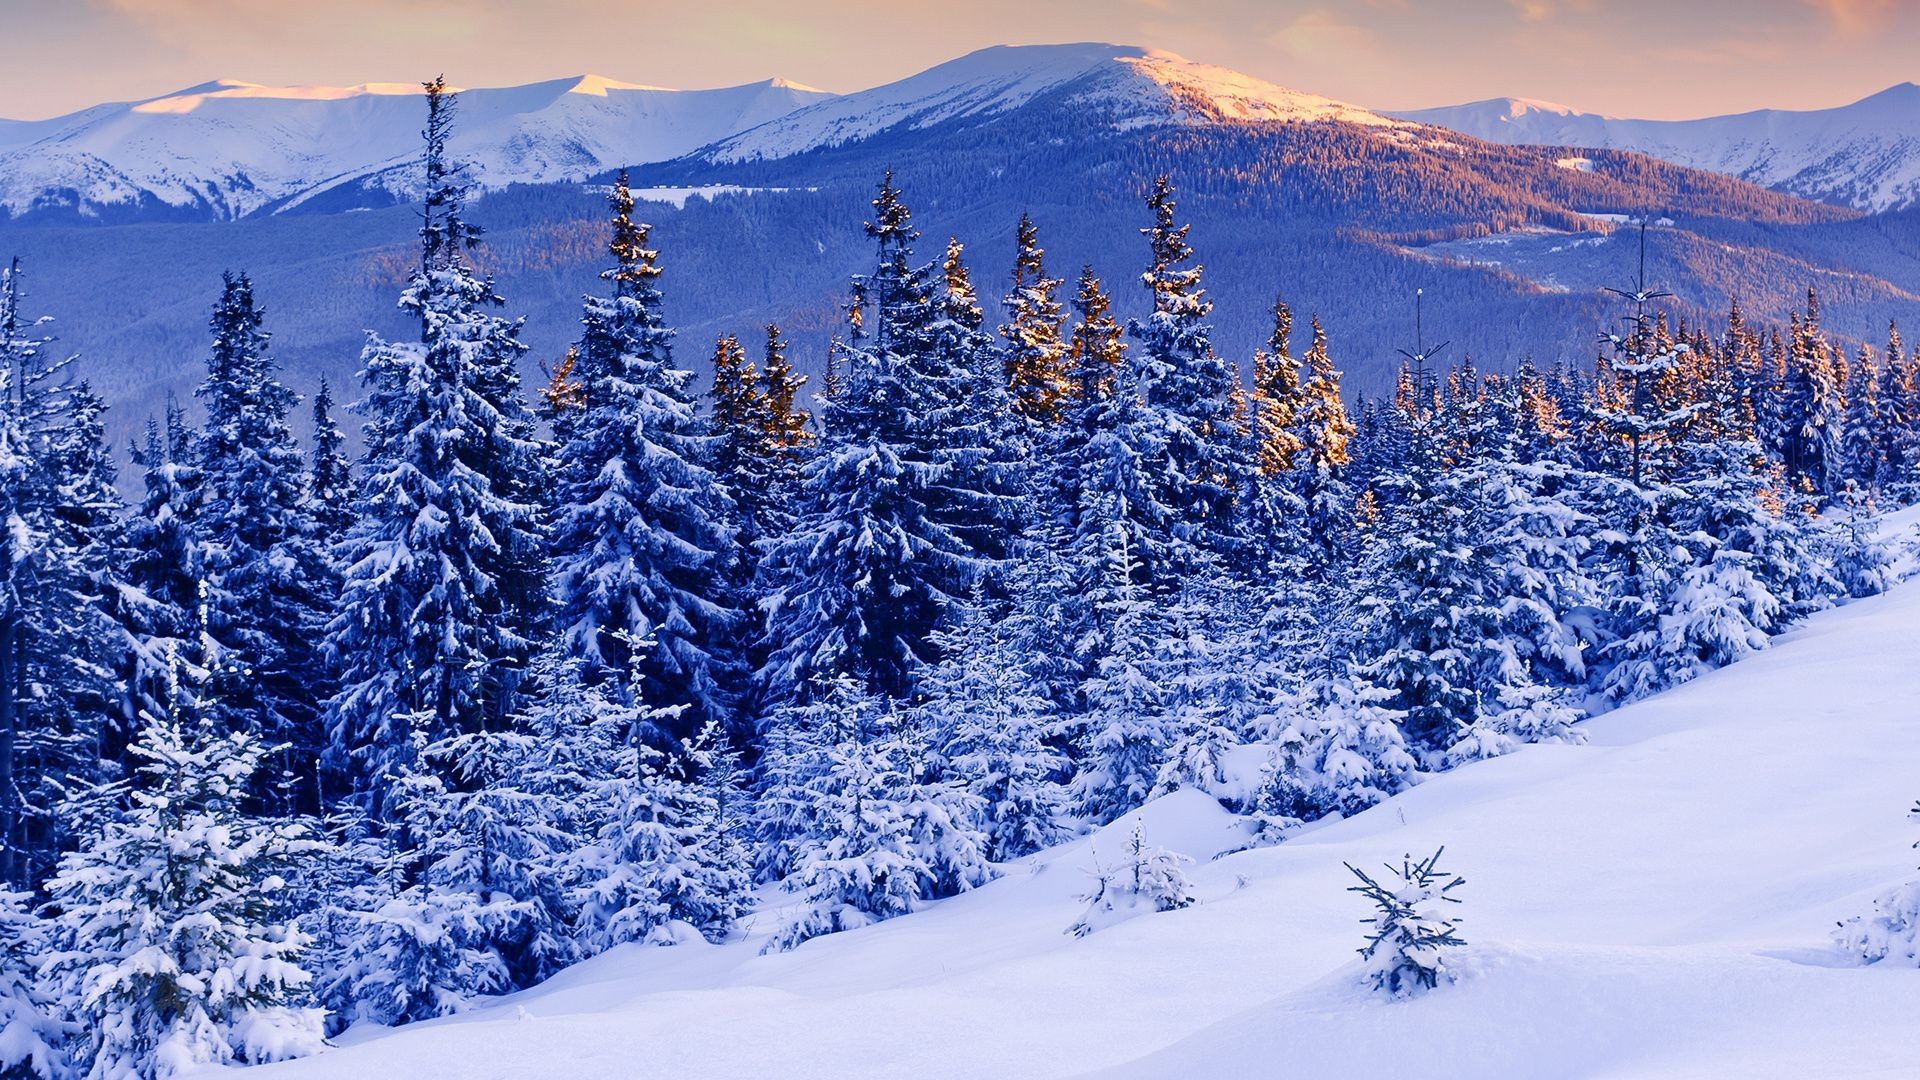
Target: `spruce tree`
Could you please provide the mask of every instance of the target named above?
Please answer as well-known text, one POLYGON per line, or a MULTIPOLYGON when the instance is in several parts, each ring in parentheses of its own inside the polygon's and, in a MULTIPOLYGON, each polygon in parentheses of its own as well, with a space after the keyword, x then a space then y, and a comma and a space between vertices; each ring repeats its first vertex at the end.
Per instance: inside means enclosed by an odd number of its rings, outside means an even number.
POLYGON ((228 273, 211 320, 213 343, 204 380, 197 392, 207 413, 196 447, 200 476, 195 530, 206 553, 208 628, 221 650, 221 669, 233 677, 215 689, 230 715, 279 747, 266 794, 273 805, 316 814, 321 806, 317 766, 325 742, 316 706, 327 697, 327 673, 312 642, 334 591, 306 489, 306 467, 288 418, 298 396, 280 384, 249 278, 228 273))
POLYGON ((38 320, 21 311, 21 273, 17 261, 0 271, 0 512, 7 526, 0 540, 0 889, 36 887, 65 842, 73 795, 99 779, 101 751, 115 740, 120 704, 112 673, 125 654, 125 630, 114 616, 116 575, 124 564, 112 459, 102 441, 100 401, 84 383, 70 383, 67 360, 54 357, 38 320))
POLYGON ((312 418, 314 445, 307 485, 307 514, 314 527, 316 537, 324 547, 329 548, 344 536, 351 521, 355 496, 351 465, 344 451, 345 435, 333 417, 334 404, 329 384, 323 379, 313 401, 312 418))
POLYGON ((386 793, 403 769, 417 766, 416 732, 432 743, 462 733, 504 729, 517 707, 522 673, 548 612, 538 493, 542 487, 542 455, 518 380, 519 324, 490 313, 504 302, 467 259, 478 232, 464 217, 466 188, 447 152, 454 102, 440 79, 427 87, 426 167, 427 193, 421 264, 411 275, 400 305, 420 326, 419 342, 388 342, 374 335, 362 353, 366 449, 355 523, 336 551, 346 577, 325 648, 341 676, 341 688, 327 706, 333 752, 356 767, 357 786, 383 821, 386 793))
POLYGON ((1069 351, 1062 339, 1063 313, 1056 295, 1063 281, 1045 276, 1044 253, 1038 242, 1038 228, 1024 211, 1016 228, 1016 249, 1012 285, 1004 303, 1008 321, 999 330, 1006 342, 1005 377, 1013 409, 1031 423, 1044 427, 1060 422, 1070 388, 1068 372, 1069 351))
POLYGON ((319 847, 299 826, 248 817, 240 805, 268 748, 245 730, 224 735, 174 697, 175 710, 163 717, 150 717, 129 754, 140 764, 123 812, 98 826, 47 885, 58 911, 56 948, 45 961, 82 1026, 75 1053, 88 1076, 162 1078, 202 1065, 275 1061, 320 1049, 322 1012, 305 1004, 311 976, 300 963, 309 938, 287 922, 284 895, 297 861, 319 847))
POLYGON ((873 204, 876 216, 865 228, 878 247, 876 270, 855 280, 856 298, 873 309, 871 319, 861 317, 837 352, 841 383, 821 404, 822 444, 802 468, 797 524, 768 548, 776 583, 768 600, 762 683, 775 703, 806 697, 819 680, 850 672, 880 694, 905 696, 919 665, 937 658, 930 637, 947 605, 966 594, 991 564, 958 525, 963 514, 979 512, 972 493, 955 490, 954 472, 966 465, 935 421, 960 398, 962 377, 936 331, 942 316, 931 269, 913 264, 910 215, 888 173, 873 204))
POLYGON ((1333 365, 1324 332, 1316 314, 1312 319, 1312 340, 1303 360, 1305 371, 1298 405, 1293 414, 1293 429, 1299 448, 1287 478, 1305 515, 1305 534, 1308 540, 1307 569, 1320 581, 1334 580, 1340 568, 1352 557, 1355 494, 1346 477, 1351 458, 1349 446, 1355 432, 1341 394, 1341 373, 1333 365))
POLYGON ((734 502, 713 469, 717 442, 698 408, 690 371, 675 363, 661 307, 657 253, 648 246, 650 227, 633 219, 634 200, 623 176, 613 189, 612 267, 602 273, 613 295, 587 299, 576 356, 583 406, 569 421, 556 452, 560 470, 552 549, 561 633, 587 663, 585 678, 624 680, 626 637, 651 640, 642 685, 647 701, 681 708, 676 738, 730 718, 729 634, 738 617, 726 573, 732 557, 734 502))
POLYGON ((1147 199, 1154 223, 1141 231, 1149 242, 1150 264, 1142 279, 1153 299, 1152 315, 1129 323, 1129 333, 1140 343, 1131 360, 1142 367, 1141 391, 1163 430, 1166 469, 1157 479, 1160 499, 1174 512, 1173 529, 1186 541, 1213 552, 1228 554, 1234 547, 1233 502, 1245 464, 1232 409, 1231 392, 1239 382, 1232 364, 1213 353, 1206 319, 1212 307, 1200 284, 1201 271, 1186 240, 1188 226, 1176 224, 1172 184, 1165 175, 1158 177, 1147 199))

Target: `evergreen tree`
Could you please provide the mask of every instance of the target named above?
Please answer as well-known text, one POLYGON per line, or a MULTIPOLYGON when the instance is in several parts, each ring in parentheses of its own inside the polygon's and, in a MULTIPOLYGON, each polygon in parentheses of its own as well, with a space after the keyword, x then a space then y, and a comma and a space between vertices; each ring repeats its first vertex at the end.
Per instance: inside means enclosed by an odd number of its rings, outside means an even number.
POLYGON ((49 951, 50 923, 27 910, 32 894, 0 891, 0 1075, 28 1080, 58 1080, 69 1073, 64 1047, 72 1031, 60 1015, 39 973, 39 966, 49 951))
POLYGON ((1307 570, 1321 581, 1332 580, 1352 551, 1355 494, 1345 478, 1350 459, 1349 445, 1355 433, 1341 394, 1341 373, 1333 366, 1324 332, 1316 315, 1312 320, 1312 341, 1303 361, 1306 372, 1294 418, 1294 434, 1300 447, 1288 480, 1306 516, 1304 531, 1308 541, 1307 570))
POLYGON ((1443 848, 1420 862, 1404 856, 1401 867, 1386 866, 1391 876, 1380 882, 1349 864, 1343 864, 1361 883, 1348 889, 1364 896, 1378 907, 1368 944, 1359 950, 1366 963, 1367 980, 1375 990, 1397 998, 1416 995, 1454 977, 1447 963, 1450 952, 1467 944, 1457 936, 1458 918, 1447 913, 1441 904, 1461 902, 1449 893, 1465 880, 1436 868, 1443 848))
POLYGON ((1175 852, 1146 843, 1142 826, 1136 822, 1130 836, 1125 863, 1113 868, 1095 866, 1096 887, 1087 898, 1090 907, 1067 932, 1079 938, 1142 913, 1178 910, 1196 903, 1183 867, 1193 860, 1175 852))
POLYGON ((233 720, 261 733, 277 751, 268 800, 279 807, 318 813, 321 804, 317 768, 324 742, 315 705, 327 697, 326 673, 312 641, 333 593, 325 557, 310 517, 304 462, 288 421, 297 396, 280 384, 249 278, 227 274, 211 320, 213 342, 203 383, 197 391, 208 416, 196 444, 200 480, 194 528, 205 551, 207 622, 221 653, 220 669, 233 677, 215 689, 233 720))
POLYGON ((401 308, 420 322, 420 340, 411 344, 372 338, 361 356, 368 395, 359 408, 367 416, 365 462, 354 525, 336 551, 345 578, 325 649, 341 676, 341 688, 327 707, 333 753, 357 766, 358 786, 383 821, 387 791, 401 771, 417 764, 416 731, 434 743, 457 734, 503 729, 517 706, 521 675, 546 615, 547 596, 537 500, 543 469, 532 413, 518 391, 519 325, 489 312, 503 302, 465 255, 478 232, 464 217, 465 186, 445 150, 454 107, 442 79, 427 84, 426 220, 422 230, 422 261, 402 295, 401 308))
POLYGON ((976 823, 982 815, 981 800, 953 782, 924 779, 916 763, 923 751, 915 742, 922 734, 894 704, 864 690, 843 676, 813 697, 835 707, 808 709, 806 718, 789 718, 775 728, 767 776, 775 779, 763 795, 779 826, 792 868, 785 887, 800 896, 799 904, 766 947, 783 951, 819 935, 853 929, 918 909, 924 902, 975 887, 994 876, 985 856, 987 841, 976 823))
POLYGON ((125 650, 125 632, 111 617, 112 603, 121 597, 112 574, 119 565, 119 500, 113 489, 113 466, 102 440, 99 399, 84 385, 67 381, 67 361, 52 357, 38 321, 21 313, 20 271, 17 261, 0 272, 0 515, 6 527, 0 534, 0 890, 36 888, 66 840, 68 800, 100 778, 99 760, 118 702, 111 675, 125 650))
POLYGON ((1046 659, 1020 649, 1015 635, 1018 628, 987 603, 975 603, 937 640, 945 659, 922 680, 923 707, 935 735, 940 775, 962 784, 982 802, 988 859, 1006 861, 1055 844, 1069 835, 1058 777, 1066 771, 1066 759, 1046 740, 1053 721, 1052 703, 1037 689, 1045 683, 1033 671, 1046 659))
POLYGON ((967 593, 991 564, 955 525, 962 512, 976 512, 986 493, 955 491, 952 474, 961 466, 936 420, 960 398, 961 381, 935 331, 941 315, 930 270, 913 265, 910 216, 889 173, 873 203, 876 216, 865 228, 878 247, 877 269, 855 281, 857 300, 873 305, 873 317, 853 324, 851 338, 838 349, 844 382, 822 401, 823 444, 802 469, 797 526, 769 547, 777 583, 766 603, 768 655, 761 679, 775 702, 806 696, 819 679, 852 672, 884 695, 905 696, 918 666, 936 658, 930 637, 947 605, 967 593))
POLYGON ((282 899, 294 862, 318 847, 299 827, 243 815, 240 802, 267 749, 248 731, 222 735, 204 719, 178 707, 165 718, 150 718, 130 753, 141 764, 123 814, 106 822, 63 862, 47 889, 58 912, 57 945, 46 963, 83 1028, 75 1050, 89 1077, 161 1079, 202 1065, 279 1060, 315 1051, 320 1047, 322 1013, 305 1005, 311 977, 300 962, 309 938, 285 922, 282 899))
POLYGON ((614 294, 587 299, 576 356, 584 407, 570 419, 559 447, 560 489, 552 540, 561 630, 571 647, 588 661, 586 678, 622 680, 625 637, 652 640, 642 685, 647 701, 682 706, 680 737, 730 717, 728 651, 731 626, 737 619, 725 571, 732 556, 734 502, 712 468, 716 442, 691 390, 692 373, 675 363, 662 313, 657 253, 648 247, 649 227, 632 220, 633 198, 623 177, 612 192, 614 266, 603 273, 614 294))
POLYGON ((1879 437, 1882 425, 1878 395, 1880 380, 1870 348, 1863 346, 1850 371, 1845 390, 1845 407, 1841 440, 1841 452, 1845 461, 1845 478, 1841 484, 1843 490, 1851 483, 1856 489, 1870 492, 1878 490, 1884 483, 1885 462, 1879 437))
POLYGON ((999 331, 1007 343, 1004 371, 1013 410, 1030 422, 1044 427, 1061 421, 1069 391, 1069 351, 1062 339, 1063 314, 1056 295, 1063 281, 1046 277, 1043 251, 1038 242, 1038 228, 1024 211, 1016 229, 1016 250, 1012 286, 1004 304, 1008 321, 999 331))
POLYGON ((1166 468, 1158 478, 1160 499, 1174 512, 1174 529, 1181 538, 1203 549, 1224 554, 1233 549, 1233 501, 1244 465, 1230 398, 1238 379, 1232 364, 1213 353, 1205 320, 1212 308, 1200 284, 1201 271, 1186 240, 1188 226, 1175 224, 1173 192, 1169 178, 1160 176, 1147 200, 1155 222, 1141 232, 1148 238, 1152 262, 1142 279, 1152 295, 1153 311, 1147 320, 1129 322, 1129 333, 1141 343, 1131 359, 1142 368, 1141 390, 1163 433, 1166 468))
POLYGON ((307 515, 313 524, 317 539, 329 548, 343 537, 351 523, 355 494, 350 462, 344 452, 345 435, 333 417, 334 404, 329 384, 323 379, 313 402, 312 418, 314 445, 307 485, 307 515))

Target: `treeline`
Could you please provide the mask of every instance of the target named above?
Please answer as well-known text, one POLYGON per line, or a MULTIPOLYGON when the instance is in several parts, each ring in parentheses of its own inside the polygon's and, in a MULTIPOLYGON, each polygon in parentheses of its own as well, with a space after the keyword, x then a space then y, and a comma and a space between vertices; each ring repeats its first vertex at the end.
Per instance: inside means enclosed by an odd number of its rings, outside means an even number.
POLYGON ((1209 343, 1210 302, 1165 179, 1147 195, 1147 317, 1122 325, 1098 276, 1050 277, 1036 226, 1019 223, 1012 289, 989 318, 957 241, 929 264, 890 174, 871 205, 872 270, 855 277, 832 366, 809 409, 777 326, 719 339, 704 402, 663 318, 662 267, 623 178, 615 186, 605 287, 585 301, 575 344, 541 388, 520 385, 521 328, 474 262, 465 188, 446 150, 453 98, 430 83, 422 250, 399 300, 417 339, 370 338, 362 354, 364 455, 350 466, 327 387, 312 402, 316 444, 301 449, 250 280, 230 274, 214 311, 199 427, 172 408, 137 449, 146 498, 121 507, 95 396, 22 313, 16 271, 0 308, 0 575, 0 1017, 8 1068, 44 1076, 161 1076, 209 1062, 259 1062, 304 1053, 347 1023, 418 1021, 532 983, 615 944, 737 937, 758 885, 790 894, 768 949, 885 919, 991 880, 1003 864, 1184 787, 1209 793, 1278 839, 1303 821, 1361 810, 1436 771, 1540 741, 1578 741, 1580 718, 1740 658, 1808 611, 1883 588, 1890 574, 1870 512, 1920 496, 1920 359, 1900 345, 1843 357, 1826 343, 1814 297, 1787 328, 1670 326, 1644 287, 1591 368, 1487 374, 1417 346, 1393 396, 1348 407, 1324 328, 1275 304, 1271 337, 1246 372, 1209 343))

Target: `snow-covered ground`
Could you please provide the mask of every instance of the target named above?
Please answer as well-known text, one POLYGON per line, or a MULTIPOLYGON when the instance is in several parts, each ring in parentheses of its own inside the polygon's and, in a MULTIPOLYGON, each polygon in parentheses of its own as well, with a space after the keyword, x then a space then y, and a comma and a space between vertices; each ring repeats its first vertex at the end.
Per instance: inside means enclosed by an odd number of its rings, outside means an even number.
MULTIPOLYGON (((354 1030, 329 1054, 261 1069, 259 1079, 710 1077, 1785 1077, 1920 1076, 1920 969, 1856 966, 1829 945, 1828 929, 1916 871, 1908 809, 1920 794, 1920 581, 1816 618, 1765 654, 1589 723, 1588 746, 1539 746, 1440 776, 1356 818, 1307 830, 1285 844, 1220 856, 1244 843, 1244 824, 1193 792, 1165 797, 1094 836, 1015 864, 994 884, 900 920, 812 941, 786 955, 758 956, 771 914, 745 942, 725 946, 625 947, 484 1010, 397 1031, 354 1030), (1384 1002, 1360 990, 1356 954, 1368 905, 1350 893, 1345 861, 1368 868, 1445 844, 1443 868, 1464 875, 1465 979, 1413 1002, 1384 1002), (1069 938, 1094 862, 1115 863, 1137 818, 1151 842, 1191 854, 1198 905, 1069 938)), ((1920 513, 1908 510, 1889 524, 1910 533, 1920 513)))

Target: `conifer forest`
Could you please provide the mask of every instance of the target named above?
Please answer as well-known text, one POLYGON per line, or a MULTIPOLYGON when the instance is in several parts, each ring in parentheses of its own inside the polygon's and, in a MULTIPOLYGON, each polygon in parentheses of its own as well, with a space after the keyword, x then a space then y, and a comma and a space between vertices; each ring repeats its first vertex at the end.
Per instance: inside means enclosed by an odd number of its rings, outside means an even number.
MULTIPOLYGON (((1473 355, 1446 341, 1454 311, 1408 288, 1397 376, 1382 395, 1343 386, 1342 310, 1298 307, 1284 260, 1258 286, 1271 307, 1232 315, 1271 329, 1250 356, 1217 344, 1207 252, 1190 245, 1176 182, 1113 180, 1138 229, 1127 276, 1050 258, 1045 215, 1021 215, 1006 251, 919 232, 912 171, 874 170, 868 212, 837 227, 860 242, 824 368, 803 364, 782 325, 743 321, 710 341, 674 331, 677 250, 660 243, 623 169, 597 198, 598 287, 579 302, 565 352, 538 363, 486 260, 487 209, 457 149, 462 94, 426 83, 417 245, 394 300, 407 333, 368 333, 352 385, 296 378, 276 360, 277 300, 238 266, 214 282, 195 397, 146 420, 125 476, 109 400, 35 306, 37 262, 14 260, 0 287, 0 1076, 142 1080, 313 1055, 355 1024, 396 1028, 474 1010, 613 950, 728 947, 776 957, 1027 873, 1028 858, 1111 827, 1080 921, 1058 925, 1061 948, 1136 916, 1205 909, 1223 891, 1137 811, 1173 795, 1235 819, 1238 850, 1284 849, 1451 772, 1537 744, 1581 747, 1594 720, 1761 653, 1814 615, 1893 588, 1903 553, 1880 522, 1920 500, 1920 354, 1893 324, 1865 345, 1823 323, 1822 287, 1742 297, 1712 319, 1678 308, 1646 261, 1646 225, 1619 224, 1605 312, 1559 361, 1473 355)), ((1377 998, 1440 994, 1460 966, 1453 903, 1485 897, 1470 848, 1375 857, 1314 902, 1379 908, 1363 929, 1336 915, 1377 998)), ((1914 952, 1920 894, 1912 884, 1837 932, 1862 961, 1914 952)))

